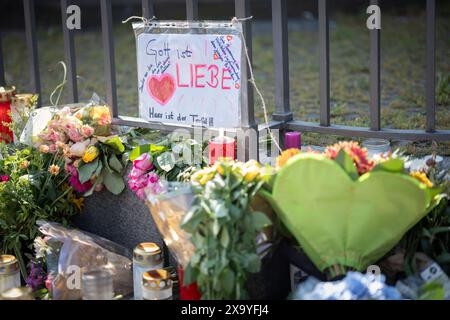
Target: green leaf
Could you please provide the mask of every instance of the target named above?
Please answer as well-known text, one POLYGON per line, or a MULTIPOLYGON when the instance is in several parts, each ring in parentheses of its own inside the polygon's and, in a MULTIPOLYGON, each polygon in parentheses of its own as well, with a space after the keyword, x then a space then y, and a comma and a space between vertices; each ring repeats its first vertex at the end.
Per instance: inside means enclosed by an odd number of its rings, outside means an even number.
POLYGON ((351 158, 345 151, 341 149, 335 159, 335 160, 349 175, 353 180, 357 180, 359 176, 356 167, 351 158))
POLYGON ((125 147, 122 142, 120 138, 117 136, 115 136, 105 141, 105 144, 111 147, 118 153, 122 153, 125 151, 125 147))
POLYGON ((252 213, 253 227, 254 225, 255 230, 259 230, 265 227, 272 225, 272 224, 271 220, 267 217, 267 215, 262 212, 256 211, 252 213))
POLYGON ((109 166, 118 173, 120 173, 123 169, 123 167, 121 163, 118 159, 116 155, 114 154, 112 154, 109 158, 109 166))
POLYGON ((153 144, 144 144, 146 145, 141 145, 136 147, 131 151, 130 156, 130 161, 134 161, 136 159, 141 155, 145 153, 156 154, 169 150, 166 146, 162 146, 153 144))
POLYGON ((183 285, 186 286, 192 284, 195 280, 196 282, 196 275, 197 273, 190 263, 189 263, 185 269, 184 268, 183 277, 183 285))
POLYGON ((82 184, 88 181, 96 170, 98 168, 99 162, 98 158, 96 158, 93 162, 81 165, 80 166, 78 169, 79 179, 82 184))
POLYGON ((157 157, 156 160, 157 163, 160 168, 165 171, 168 172, 174 168, 175 164, 175 159, 174 155, 170 152, 165 152, 157 157))
POLYGON ((255 254, 251 254, 247 256, 247 269, 249 272, 254 273, 259 272, 261 265, 261 263, 258 255, 255 254))
POLYGON ((220 237, 220 244, 221 244, 223 248, 227 248, 230 242, 229 232, 228 232, 227 228, 223 227, 222 230, 220 237))
POLYGON ((219 234, 220 230, 220 224, 218 220, 216 219, 215 219, 212 225, 212 231, 214 236, 217 236, 219 234))
POLYGON ((227 295, 231 294, 234 288, 235 282, 235 275, 233 271, 228 268, 227 268, 222 272, 221 279, 222 285, 227 295))
POLYGON ((445 296, 445 291, 443 285, 439 283, 435 282, 430 282, 432 283, 425 284, 421 289, 422 294, 420 295, 419 300, 444 300, 445 296))
POLYGON ((374 167, 372 171, 379 171, 398 172, 403 172, 404 170, 404 161, 400 159, 396 158, 394 158, 379 163, 374 167))
POLYGON ((122 176, 115 172, 110 172, 109 170, 105 170, 104 173, 104 183, 106 188, 112 193, 116 195, 120 194, 123 190, 124 190, 125 186, 122 176))

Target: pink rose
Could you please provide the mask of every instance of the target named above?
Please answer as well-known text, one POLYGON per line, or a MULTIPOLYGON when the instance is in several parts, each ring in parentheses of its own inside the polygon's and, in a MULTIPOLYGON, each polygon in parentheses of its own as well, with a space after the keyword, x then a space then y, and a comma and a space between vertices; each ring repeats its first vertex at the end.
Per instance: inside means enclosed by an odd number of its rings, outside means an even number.
POLYGON ((80 133, 77 129, 73 128, 71 129, 69 129, 68 133, 70 140, 74 141, 75 142, 80 142, 84 140, 83 136, 80 133))
POLYGON ((146 175, 142 175, 136 178, 130 178, 128 182, 129 186, 131 190, 136 191, 138 190, 146 187, 148 183, 148 176, 146 175))
POLYGON ((81 129, 84 136, 87 137, 91 137, 94 133, 94 128, 90 127, 92 126, 87 125, 83 125, 81 129))
POLYGON ((153 164, 152 164, 150 155, 148 153, 144 153, 135 160, 133 162, 133 167, 143 171, 148 171, 153 168, 153 164))
POLYGON ((159 181, 159 177, 156 173, 152 172, 148 174, 148 182, 152 184, 157 183, 159 181))
POLYGON ((146 171, 141 170, 136 168, 133 168, 128 176, 130 180, 131 179, 136 179, 146 174, 146 171))
POLYGON ((2 182, 6 182, 9 181, 9 176, 5 175, 2 175, 0 178, 1 183, 2 182))

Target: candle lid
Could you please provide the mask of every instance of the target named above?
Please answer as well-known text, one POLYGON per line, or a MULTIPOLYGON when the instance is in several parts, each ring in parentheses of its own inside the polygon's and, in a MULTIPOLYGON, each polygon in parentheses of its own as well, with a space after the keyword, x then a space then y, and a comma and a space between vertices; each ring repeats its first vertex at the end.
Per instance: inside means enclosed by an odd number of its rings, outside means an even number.
POLYGON ((235 139, 227 136, 219 136, 211 139, 210 142, 216 144, 227 144, 232 143, 236 140, 235 139))
POLYGON ((162 261, 161 248, 155 243, 150 242, 141 243, 137 245, 133 252, 133 257, 135 261, 141 264, 150 265, 150 266, 159 265, 162 261))
POLYGON ((28 287, 22 287, 20 288, 13 288, 5 291, 0 294, 0 300, 34 300, 32 297, 32 289, 28 287))
POLYGON ((19 267, 17 259, 12 255, 0 255, 0 275, 5 274, 11 274, 17 272, 19 269, 19 267))
POLYGON ((23 93, 21 94, 17 94, 12 97, 11 100, 12 103, 15 104, 19 102, 27 104, 29 104, 30 101, 33 96, 33 94, 27 93, 23 93))
POLYGON ((16 88, 13 86, 9 87, 0 87, 0 102, 10 102, 15 93, 16 88))
POLYGON ((144 287, 150 290, 162 290, 170 288, 172 285, 172 281, 170 273, 167 270, 163 269, 154 269, 156 270, 151 270, 144 273, 143 272, 142 281, 144 287))

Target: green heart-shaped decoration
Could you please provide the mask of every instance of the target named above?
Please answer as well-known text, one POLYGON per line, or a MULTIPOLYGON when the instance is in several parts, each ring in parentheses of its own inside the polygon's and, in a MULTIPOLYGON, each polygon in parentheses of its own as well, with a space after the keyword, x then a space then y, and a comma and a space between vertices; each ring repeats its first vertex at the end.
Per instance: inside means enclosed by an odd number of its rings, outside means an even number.
POLYGON ((425 215, 431 200, 425 186, 406 174, 381 171, 366 173, 355 181, 336 162, 317 154, 301 154, 291 159, 278 173, 273 186, 272 194, 264 193, 277 212, 280 218, 318 268, 322 271, 335 264, 354 268, 360 271, 375 262, 395 246, 405 233, 425 215))

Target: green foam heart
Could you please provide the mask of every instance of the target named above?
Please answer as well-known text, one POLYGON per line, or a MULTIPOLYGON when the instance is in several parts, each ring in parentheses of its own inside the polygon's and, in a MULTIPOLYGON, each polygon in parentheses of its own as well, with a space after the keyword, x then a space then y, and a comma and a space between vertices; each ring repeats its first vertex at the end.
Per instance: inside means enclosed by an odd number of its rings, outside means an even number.
POLYGON ((380 171, 367 173, 355 181, 335 162, 317 154, 301 154, 291 159, 279 172, 275 180, 272 194, 264 193, 272 204, 283 222, 318 268, 323 270, 335 264, 354 268, 360 271, 375 262, 395 246, 405 233, 425 215, 431 200, 424 186, 406 174, 380 171))

